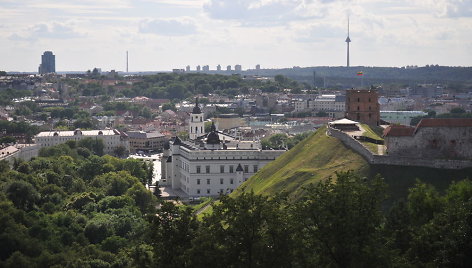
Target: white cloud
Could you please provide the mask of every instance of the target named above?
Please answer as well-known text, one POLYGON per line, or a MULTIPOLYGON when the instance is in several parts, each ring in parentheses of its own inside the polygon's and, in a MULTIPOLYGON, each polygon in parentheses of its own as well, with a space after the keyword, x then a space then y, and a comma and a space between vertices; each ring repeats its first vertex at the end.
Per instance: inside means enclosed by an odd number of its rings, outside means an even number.
POLYGON ((52 22, 54 23, 43 23, 37 24, 27 29, 21 34, 14 33, 9 38, 16 41, 34 41, 40 39, 67 39, 83 37, 85 34, 80 33, 75 30, 73 26, 66 23, 52 22))
POLYGON ((472 17, 472 1, 468 0, 420 0, 420 4, 424 7, 429 9, 433 11, 437 16, 442 17, 472 17))
POLYGON ((203 5, 204 12, 212 19, 225 20, 233 20, 238 21, 245 26, 276 26, 283 25, 290 21, 305 20, 324 16, 321 10, 318 6, 319 2, 304 0, 218 0, 211 0, 203 5))
POLYGON ((158 35, 169 36, 182 36, 196 34, 197 30, 195 23, 190 19, 186 18, 178 19, 151 19, 145 20, 140 23, 139 30, 142 33, 149 33, 158 35))
POLYGON ((45 50, 53 50, 57 56, 58 70, 85 70, 94 67, 122 70, 124 52, 130 50, 132 70, 167 70, 188 65, 229 65, 240 64, 246 67, 260 63, 263 67, 271 66, 276 67, 326 65, 344 65, 347 14, 351 16, 351 60, 353 64, 366 65, 400 66, 404 64, 415 64, 470 65, 472 58, 470 51, 472 31, 471 0, 237 0, 25 0, 0 0, 1 29, 0 34, 0 69, 34 71, 37 67, 38 56, 45 50))

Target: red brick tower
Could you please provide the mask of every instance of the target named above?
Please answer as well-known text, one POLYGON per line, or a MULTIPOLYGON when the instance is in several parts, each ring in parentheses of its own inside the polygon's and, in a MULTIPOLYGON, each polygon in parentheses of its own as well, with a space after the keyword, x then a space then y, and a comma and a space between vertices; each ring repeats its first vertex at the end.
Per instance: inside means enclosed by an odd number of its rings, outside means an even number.
POLYGON ((380 106, 378 102, 378 92, 375 90, 359 90, 354 89, 346 91, 346 113, 345 115, 348 119, 371 125, 380 125, 380 106))

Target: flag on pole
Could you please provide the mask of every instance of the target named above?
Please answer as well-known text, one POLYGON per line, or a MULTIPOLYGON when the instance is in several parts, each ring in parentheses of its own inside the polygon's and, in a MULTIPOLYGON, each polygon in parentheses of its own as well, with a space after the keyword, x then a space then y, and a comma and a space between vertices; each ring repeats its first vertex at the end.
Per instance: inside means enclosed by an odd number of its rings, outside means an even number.
POLYGON ((357 72, 357 76, 363 76, 363 72, 362 71, 358 71, 360 72, 357 72))

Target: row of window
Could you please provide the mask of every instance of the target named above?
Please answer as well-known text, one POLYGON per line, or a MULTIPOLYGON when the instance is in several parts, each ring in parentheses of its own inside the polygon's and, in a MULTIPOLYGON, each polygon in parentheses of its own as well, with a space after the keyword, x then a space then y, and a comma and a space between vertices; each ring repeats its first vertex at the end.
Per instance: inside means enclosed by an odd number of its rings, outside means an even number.
MULTIPOLYGON (((218 193, 221 194, 226 193, 224 192, 229 193, 233 192, 233 189, 227 189, 225 192, 224 189, 220 189, 218 193)), ((201 194, 201 189, 196 189, 196 193, 199 194, 201 194)), ((209 194, 211 194, 211 189, 206 189, 206 193, 209 194)))
MULTIPOLYGON (((357 98, 357 102, 360 102, 360 98, 357 98)), ((368 102, 371 102, 371 98, 368 98, 368 102)), ((348 102, 350 102, 350 98, 348 98, 348 102)))
MULTIPOLYGON (((211 183, 211 179, 207 178, 206 181, 207 185, 210 185, 211 183)), ((224 184, 224 179, 222 178, 220 178, 220 184, 224 184)), ((230 184, 234 184, 234 179, 232 178, 230 178, 230 184)), ((197 179, 197 185, 200 185, 201 183, 201 179, 197 179)))
MULTIPOLYGON (((225 165, 220 165, 220 173, 225 173, 226 170, 225 165)), ((209 165, 205 166, 205 173, 211 173, 211 169, 209 165)), ((244 165, 243 168, 245 173, 249 173, 249 165, 244 165)), ((235 166, 231 165, 229 167, 229 173, 234 173, 234 167, 235 166)), ((258 165, 253 165, 253 173, 256 173, 258 170, 258 165)), ((196 173, 202 173, 201 170, 201 166, 196 166, 196 173)))

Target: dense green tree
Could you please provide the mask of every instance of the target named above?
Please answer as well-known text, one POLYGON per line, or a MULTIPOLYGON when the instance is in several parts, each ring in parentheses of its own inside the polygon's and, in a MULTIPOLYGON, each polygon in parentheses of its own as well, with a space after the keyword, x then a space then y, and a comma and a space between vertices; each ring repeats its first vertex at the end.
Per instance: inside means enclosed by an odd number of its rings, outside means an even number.
POLYGON ((40 195, 31 183, 24 181, 14 181, 7 185, 5 189, 6 195, 13 203, 17 208, 27 210, 25 211, 31 210, 40 199, 40 195))
POLYGON ((16 139, 14 137, 10 136, 3 136, 5 137, 1 137, 0 140, 0 144, 11 143, 15 143, 16 141, 16 139))
POLYGON ((343 267, 382 267, 389 266, 391 254, 386 248, 382 240, 380 229, 383 222, 383 216, 380 203, 385 199, 385 185, 381 179, 377 177, 373 179, 362 178, 351 172, 338 173, 336 177, 336 183, 332 178, 308 188, 306 198, 295 207, 294 222, 297 226, 297 238, 298 244, 297 255, 300 266, 343 267))
POLYGON ((161 108, 162 108, 162 112, 163 111, 169 110, 176 111, 176 109, 175 104, 168 102, 170 103, 164 103, 161 108))
POLYGON ((279 196, 271 199, 249 192, 233 198, 222 196, 220 202, 213 207, 213 213, 205 218, 194 241, 190 259, 192 266, 205 267, 211 266, 216 267, 287 267, 291 266, 292 257, 291 250, 294 244, 292 238, 291 225, 288 220, 288 216, 285 199, 279 196))
POLYGON ((155 266, 176 267, 188 267, 189 258, 185 255, 192 245, 191 243, 198 226, 196 219, 192 214, 191 208, 180 209, 172 203, 168 202, 164 202, 161 207, 157 212, 156 216, 152 218, 151 238, 153 242, 155 266))

